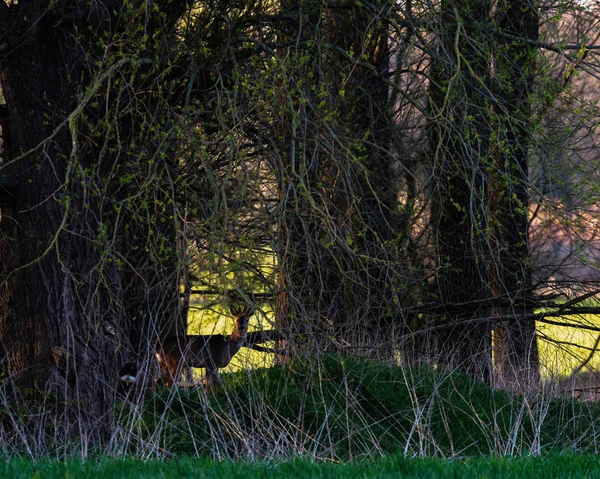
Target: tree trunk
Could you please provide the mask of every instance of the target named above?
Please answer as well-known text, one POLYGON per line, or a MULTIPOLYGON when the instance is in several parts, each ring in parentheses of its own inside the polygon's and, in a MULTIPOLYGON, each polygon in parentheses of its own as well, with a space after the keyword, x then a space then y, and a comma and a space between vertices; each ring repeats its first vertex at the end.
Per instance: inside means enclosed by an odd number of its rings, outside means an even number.
POLYGON ((520 0, 511 0, 503 4, 497 14, 500 30, 520 40, 508 41, 503 37, 498 39, 495 81, 498 101, 495 110, 497 117, 498 145, 495 149, 496 161, 491 191, 493 196, 490 206, 495 219, 498 254, 494 256, 499 260, 492 264, 494 294, 502 300, 495 313, 503 317, 514 317, 496 326, 494 334, 494 353, 498 384, 503 387, 521 390, 536 386, 539 382, 539 359, 537 345, 535 322, 527 317, 532 312, 527 300, 531 295, 531 267, 529 251, 528 151, 532 136, 530 95, 533 87, 536 56, 536 47, 526 42, 538 40, 539 17, 534 5, 520 0))
POLYGON ((8 247, 3 251, 18 260, 18 264, 5 263, 6 284, 11 296, 6 314, 0 318, 3 348, 8 354, 5 371, 17 376, 18 386, 44 390, 57 395, 56 416, 61 415, 65 432, 79 434, 85 442, 95 443, 106 437, 111 423, 112 391, 106 384, 115 384, 118 341, 113 332, 122 321, 120 279, 116 265, 106 264, 101 236, 100 203, 90 196, 80 171, 93 165, 93 158, 79 157, 77 139, 64 120, 77 106, 77 82, 85 64, 72 24, 68 22, 56 27, 61 18, 37 3, 23 2, 8 9, 16 27, 29 33, 11 45, 11 53, 2 62, 3 88, 11 119, 9 134, 13 163, 7 169, 13 182, 14 204, 4 208, 2 226, 8 247), (13 216, 4 218, 4 213, 12 210, 13 216), (63 417, 60 410, 64 408, 69 411, 63 417))
POLYGON ((432 220, 438 260, 437 291, 438 299, 446 309, 445 314, 436 318, 438 326, 445 326, 440 333, 431 334, 431 345, 426 349, 437 356, 437 363, 448 369, 458 369, 488 382, 491 378, 491 331, 487 321, 488 309, 486 302, 490 295, 487 265, 486 198, 485 193, 487 186, 485 163, 490 135, 486 109, 486 87, 489 69, 488 53, 489 47, 485 26, 489 19, 491 4, 486 0, 467 0, 456 2, 443 0, 439 36, 439 56, 433 58, 429 96, 429 131, 435 182, 432 203, 432 220))
POLYGON ((370 354, 393 360, 393 334, 394 320, 398 318, 397 285, 402 272, 390 246, 394 240, 403 245, 405 238, 400 238, 398 232, 407 230, 398 212, 397 176, 393 167, 395 160, 393 149, 396 127, 393 120, 390 87, 383 79, 388 77, 390 69, 389 27, 385 20, 374 22, 374 18, 386 19, 389 13, 384 4, 377 2, 369 5, 358 4, 350 7, 330 10, 328 41, 356 58, 337 57, 331 60, 330 83, 344 95, 336 96, 336 118, 340 118, 338 128, 340 139, 349 136, 359 143, 359 147, 349 144, 347 157, 340 152, 338 180, 331 196, 335 206, 332 210, 340 229, 344 229, 349 244, 341 244, 339 257, 347 257, 348 267, 337 271, 345 305, 344 318, 340 325, 345 327, 348 340, 362 344, 370 354), (350 75, 339 80, 339 71, 351 71, 350 75), (369 66, 357 65, 358 58, 369 66))
MULTIPOLYGON (((319 148, 317 118, 312 106, 316 103, 314 86, 319 78, 320 59, 316 51, 308 46, 308 42, 313 41, 321 34, 318 27, 323 7, 317 1, 281 1, 283 11, 293 19, 282 33, 281 39, 289 39, 292 45, 285 50, 293 76, 281 87, 289 104, 277 128, 277 137, 283 140, 279 150, 283 153, 279 159, 278 188, 280 195, 281 212, 278 219, 278 294, 276 310, 278 329, 306 333, 315 349, 320 349, 319 340, 324 339, 331 333, 328 315, 338 313, 342 309, 331 304, 331 291, 338 287, 331 275, 333 271, 330 251, 324 246, 326 233, 320 213, 326 197, 324 193, 328 182, 327 166, 319 148)), ((297 354, 307 353, 305 345, 289 342, 285 345, 297 354)), ((279 349, 285 344, 280 342, 279 349)))
MULTIPOLYGON (((152 156, 158 142, 142 141, 147 118, 136 118, 141 95, 134 95, 128 82, 143 81, 140 65, 161 65, 156 53, 142 44, 148 31, 159 31, 166 35, 187 4, 167 1, 159 13, 147 11, 145 2, 124 5, 119 0, 107 1, 91 7, 87 2, 20 2, 10 7, 0 1, 0 32, 8 32, 9 45, 1 62, 2 85, 10 117, 10 156, 2 169, 5 192, 2 203, 0 263, 2 267, 2 295, 0 307, 0 339, 4 353, 2 371, 16 380, 17 392, 26 388, 52 393, 57 437, 80 437, 84 447, 104 442, 109 436, 119 362, 129 355, 130 331, 137 331, 135 347, 152 349, 152 333, 148 334, 148 317, 174 316, 178 295, 177 276, 171 267, 162 268, 170 249, 156 241, 168 242, 176 251, 173 223, 148 224, 157 203, 165 207, 169 194, 140 199, 140 192, 128 190, 129 179, 148 169, 147 164, 163 165, 152 156), (137 271, 148 292, 137 302, 131 301, 140 290, 135 285, 123 293, 123 265, 137 271), (111 58, 112 36, 129 36, 131 53, 121 49, 111 58), (124 313, 142 319, 139 328, 132 328, 124 313), (133 243, 118 239, 121 233, 132 234, 133 243), (145 245, 149 241, 163 253, 157 254, 145 245), (126 75, 128 80, 120 91, 118 85, 126 75), (145 158, 149 161, 142 166, 134 161, 145 158), (124 25, 124 30, 114 29, 115 25, 124 25), (119 15, 130 15, 125 22, 119 15), (129 74, 118 71, 129 67, 129 74)), ((158 175, 170 177, 155 166, 158 175)), ((161 114, 161 109, 150 110, 150 114, 161 114)))
MULTIPOLYGON (((389 87, 377 74, 386 75, 389 68, 388 33, 386 24, 372 22, 374 16, 381 14, 381 6, 348 5, 324 7, 317 2, 301 2, 300 8, 287 2, 286 6, 297 17, 296 30, 288 34, 297 44, 298 59, 304 63, 303 54, 313 60, 300 66, 291 67, 299 86, 288 95, 298 103, 289 108, 293 113, 277 136, 291 140, 281 149, 289 152, 289 157, 283 160, 280 187, 284 213, 279 230, 283 254, 279 254, 279 315, 307 319, 314 333, 324 339, 323 348, 344 344, 372 355, 392 357, 390 330, 395 308, 395 282, 400 275, 389 253, 389 242, 396 239, 397 196, 390 147, 393 137, 393 125, 389 104, 389 87), (321 43, 336 47, 325 51, 309 46, 321 43), (372 68, 356 65, 358 58, 369 63, 372 68), (353 72, 342 82, 341 71, 353 72), (326 91, 322 85, 331 85, 326 91)), ((313 337, 318 348, 318 337, 313 337)))

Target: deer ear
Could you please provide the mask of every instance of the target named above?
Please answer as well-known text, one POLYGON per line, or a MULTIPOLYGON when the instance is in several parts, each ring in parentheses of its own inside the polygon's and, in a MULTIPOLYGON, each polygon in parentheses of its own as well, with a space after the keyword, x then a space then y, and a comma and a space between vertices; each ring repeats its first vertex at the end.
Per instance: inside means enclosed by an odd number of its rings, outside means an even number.
POLYGON ((251 306, 247 305, 246 305, 242 314, 245 316, 249 317, 253 315, 254 314, 254 310, 251 306))
POLYGON ((237 317, 241 316, 241 314, 240 310, 236 307, 232 305, 230 307, 230 311, 233 316, 237 317))

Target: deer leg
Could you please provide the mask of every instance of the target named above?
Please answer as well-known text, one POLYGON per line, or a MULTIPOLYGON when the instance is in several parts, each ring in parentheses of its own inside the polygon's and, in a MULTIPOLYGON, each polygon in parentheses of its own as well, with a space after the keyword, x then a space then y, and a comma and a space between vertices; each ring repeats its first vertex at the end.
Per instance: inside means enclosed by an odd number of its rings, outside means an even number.
POLYGON ((161 377, 163 382, 165 386, 169 387, 172 386, 173 382, 173 375, 170 369, 171 368, 166 367, 162 368, 161 366, 161 377))
POLYGON ((164 354, 165 353, 158 353, 157 351, 156 356, 158 361, 160 372, 160 378, 163 384, 168 387, 172 386, 174 377, 174 372, 170 363, 164 354))
POLYGON ((184 369, 184 378, 186 386, 190 386, 188 387, 194 386, 194 378, 193 371, 192 367, 188 366, 187 365, 184 369))
POLYGON ((206 366, 206 376, 204 380, 204 383, 207 390, 208 391, 213 393, 217 391, 219 382, 219 378, 218 369, 214 366, 206 366))

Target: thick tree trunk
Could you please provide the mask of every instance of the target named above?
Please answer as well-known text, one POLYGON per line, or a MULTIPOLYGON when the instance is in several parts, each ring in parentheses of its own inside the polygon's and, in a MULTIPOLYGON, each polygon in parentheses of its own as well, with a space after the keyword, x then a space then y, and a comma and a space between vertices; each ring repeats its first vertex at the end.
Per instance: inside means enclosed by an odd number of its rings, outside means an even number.
POLYGON ((504 38, 499 38, 496 59, 496 89, 498 101, 496 109, 498 127, 499 145, 496 149, 497 161, 491 191, 493 198, 490 204, 495 219, 498 253, 495 257, 500 261, 492 264, 495 294, 502 300, 496 313, 503 317, 514 316, 494 329, 494 353, 498 385, 521 390, 536 386, 539 382, 539 362, 535 322, 527 317, 532 312, 527 300, 531 295, 531 269, 529 249, 528 151, 532 136, 530 120, 531 108, 529 96, 533 85, 537 49, 526 40, 538 40, 539 19, 535 5, 521 0, 512 0, 502 4, 497 14, 500 30, 520 40, 508 41, 504 38))
POLYGON ((150 31, 161 28, 166 35, 187 4, 165 0, 163 9, 153 17, 145 2, 127 5, 127 13, 119 0, 108 1, 90 6, 87 1, 59 2, 21 2, 8 8, 0 1, 0 32, 10 32, 0 65, 3 90, 10 116, 10 156, 2 167, 3 182, 0 261, 3 284, 0 302, 0 337, 3 354, 1 368, 14 380, 18 391, 28 388, 52 393, 58 437, 80 437, 84 446, 106 441, 111 427, 115 386, 120 363, 145 348, 147 357, 153 348, 154 331, 148 333, 149 324, 163 323, 177 315, 178 295, 174 222, 154 220, 153 199, 163 207, 168 204, 171 188, 156 180, 158 195, 141 199, 127 187, 140 171, 149 171, 146 164, 132 162, 135 152, 140 150, 139 161, 152 163, 158 176, 168 165, 155 159, 152 149, 157 147, 156 136, 142 137, 149 122, 144 113, 161 115, 164 109, 137 108, 144 97, 132 95, 133 81, 145 81, 138 65, 161 65, 156 53, 146 48, 141 39, 150 31), (111 46, 98 44, 109 35, 129 35, 127 45, 144 51, 117 51, 113 59, 105 57, 111 46), (123 270, 137 271, 136 283, 123 292, 123 270), (119 90, 120 68, 131 67, 128 83, 119 90), (107 70, 95 73, 102 60, 107 70), (132 232, 129 242, 117 239, 132 232), (117 16, 129 14, 127 21, 118 21, 117 16), (136 328, 126 319, 137 318, 136 328), (116 30, 114 25, 124 25, 125 31, 116 30), (175 260, 168 259, 171 246, 175 260), (140 283, 145 289, 140 296, 140 283))
POLYGON ((116 327, 122 323, 120 279, 116 263, 107 263, 101 236, 102 226, 99 201, 90 195, 80 171, 93 165, 93 158, 79 157, 75 134, 64 121, 77 105, 78 83, 85 63, 71 23, 56 27, 61 20, 37 3, 22 2, 8 10, 15 24, 29 34, 10 45, 10 54, 2 61, 3 89, 10 115, 11 165, 4 168, 11 180, 11 202, 3 208, 2 230, 6 243, 4 262, 4 286, 10 297, 5 313, 0 319, 3 349, 6 353, 4 370, 16 378, 18 385, 54 393, 58 401, 56 414, 61 414, 63 431, 78 434, 86 441, 97 442, 106 436, 111 423, 112 389, 116 376, 116 354, 119 342, 115 334, 116 327), (69 409, 68 414, 62 416, 61 408, 69 409))
POLYGON ((439 301, 447 307, 446 313, 437 319, 437 324, 446 326, 438 333, 432 334, 429 352, 437 355, 437 363, 448 369, 457 369, 489 382, 491 378, 491 330, 486 318, 488 311, 486 300, 490 297, 487 263, 486 186, 486 158, 490 133, 486 109, 486 84, 489 74, 488 43, 484 26, 489 20, 491 4, 485 0, 467 0, 456 2, 444 0, 442 4, 439 57, 432 58, 432 78, 430 88, 430 112, 429 129, 435 179, 432 203, 432 219, 438 258, 437 293, 439 301))
POLYGON ((278 137, 292 140, 282 148, 290 152, 283 162, 280 184, 283 216, 279 230, 283 254, 279 254, 279 317, 307 319, 314 333, 325 339, 322 347, 331 347, 333 337, 337 345, 361 346, 369 354, 392 357, 390 331, 394 304, 394 284, 398 276, 388 252, 389 240, 395 239, 397 204, 390 148, 393 131, 389 102, 389 87, 371 69, 355 65, 356 59, 347 56, 358 55, 384 76, 389 68, 388 34, 386 25, 372 23, 373 16, 380 14, 380 6, 346 6, 340 9, 324 7, 317 2, 301 2, 300 11, 293 10, 296 5, 286 4, 297 16, 296 31, 289 35, 299 44, 298 55, 315 56, 313 61, 291 68, 302 85, 288 96, 298 102, 290 110, 296 112, 296 117, 288 118, 278 137), (327 53, 308 46, 318 38, 337 47, 327 53), (318 89, 325 84, 335 85, 326 96, 318 89), (353 71, 343 86, 340 81, 342 71, 353 71), (296 125, 291 132, 286 125, 296 125))
POLYGON ((369 64, 369 68, 355 65, 356 59, 337 58, 332 61, 330 80, 344 95, 336 98, 336 108, 342 121, 340 137, 350 134, 352 138, 361 139, 360 151, 349 149, 355 157, 349 156, 344 164, 340 165, 340 177, 344 178, 333 191, 332 197, 337 215, 334 220, 344 227, 351 245, 340 245, 340 255, 348 257, 349 267, 337 271, 345 300, 345 317, 348 339, 368 347, 369 354, 388 359, 393 359, 393 335, 394 319, 399 318, 396 288, 401 271, 389 245, 394 240, 401 244, 405 238, 399 238, 398 231, 408 231, 398 213, 397 177, 393 167, 396 160, 392 152, 396 125, 392 118, 389 85, 382 79, 387 77, 390 69, 389 28, 385 22, 373 22, 373 18, 387 17, 386 5, 377 2, 371 5, 356 5, 351 8, 330 11, 328 40, 349 54, 360 55, 360 59, 369 64), (339 84, 339 72, 349 70, 353 73, 339 84))
MULTIPOLYGON (((276 310, 276 320, 279 330, 305 333, 311 340, 314 347, 320 350, 318 331, 322 339, 332 332, 329 328, 328 314, 342 310, 331 304, 331 291, 337 287, 331 280, 331 257, 324 245, 324 232, 319 212, 323 204, 323 183, 328 181, 325 163, 315 140, 318 136, 314 111, 310 105, 316 104, 314 84, 319 78, 318 66, 320 62, 319 57, 307 62, 304 57, 314 55, 315 51, 307 46, 307 42, 312 41, 320 34, 318 28, 322 7, 317 1, 281 1, 282 11, 294 19, 282 33, 282 38, 298 43, 286 51, 294 76, 282 87, 290 105, 278 127, 276 137, 283 140, 280 149, 283 157, 279 158, 278 185, 281 206, 278 221, 278 294, 276 310)), ((285 346, 297 354, 307 353, 306 345, 280 341, 278 348, 285 346)))

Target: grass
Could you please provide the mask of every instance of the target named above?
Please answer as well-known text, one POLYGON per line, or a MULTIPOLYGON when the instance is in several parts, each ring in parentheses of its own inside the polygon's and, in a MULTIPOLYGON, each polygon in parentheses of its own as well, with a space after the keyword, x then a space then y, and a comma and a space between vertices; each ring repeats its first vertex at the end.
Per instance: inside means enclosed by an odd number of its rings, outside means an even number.
POLYGON ((492 389, 462 374, 439 373, 430 370, 395 367, 331 354, 318 360, 292 361, 287 366, 253 370, 223 375, 224 383, 218 395, 209 395, 202 389, 173 388, 160 390, 148 399, 142 408, 129 411, 122 418, 121 429, 131 431, 126 453, 145 456, 157 455, 165 457, 206 456, 221 460, 305 458, 336 461, 361 460, 391 454, 425 457, 505 456, 570 452, 596 452, 600 447, 600 405, 563 399, 544 393, 531 396, 518 395, 492 389))
POLYGON ((5 459, 22 454, 33 458, 106 457, 123 457, 177 461, 186 457, 202 457, 220 461, 285 461, 300 459, 311 461, 361 463, 387 457, 465 458, 597 453, 600 449, 600 404, 562 398, 545 391, 524 395, 495 390, 462 374, 396 366, 333 354, 325 354, 316 358, 290 360, 286 365, 223 374, 218 394, 208 394, 204 388, 161 388, 149 394, 141 404, 121 403, 117 405, 117 417, 110 440, 102 451, 95 450, 81 438, 81 445, 63 438, 56 416, 45 416, 37 409, 20 404, 18 409, 0 411, 0 453, 5 459), (50 431, 58 432, 44 441, 50 431))
POLYGON ((104 459, 97 461, 80 462, 72 460, 63 462, 53 461, 34 462, 22 459, 11 460, 0 464, 0 477, 15 478, 47 478, 84 477, 88 479, 109 477, 114 478, 134 478, 147 477, 160 478, 175 477, 179 478, 196 477, 221 479, 240 478, 341 478, 433 478, 507 478, 545 479, 550 477, 571 478, 600 478, 600 457, 591 455, 577 456, 559 456, 519 458, 482 458, 459 460, 410 459, 398 456, 391 456, 361 463, 343 464, 319 463, 298 460, 290 462, 248 463, 214 462, 209 460, 185 458, 168 462, 161 461, 115 460, 104 459))

